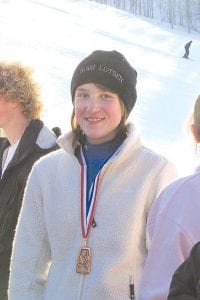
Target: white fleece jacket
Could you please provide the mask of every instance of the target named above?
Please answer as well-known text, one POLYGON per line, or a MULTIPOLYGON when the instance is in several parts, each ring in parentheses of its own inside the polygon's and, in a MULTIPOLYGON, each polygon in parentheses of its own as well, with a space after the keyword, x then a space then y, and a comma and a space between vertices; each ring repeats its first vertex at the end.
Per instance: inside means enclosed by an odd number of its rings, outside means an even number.
POLYGON ((80 212, 80 164, 74 155, 71 145, 72 137, 71 133, 60 138, 59 143, 63 150, 59 150, 45 157, 35 164, 28 181, 15 239, 11 264, 11 272, 9 290, 9 300, 99 300, 130 299, 129 290, 129 279, 133 277, 137 299, 137 291, 147 251, 146 240, 146 221, 151 203, 168 182, 175 177, 175 167, 163 158, 142 145, 138 136, 135 132, 134 127, 130 126, 129 135, 123 143, 120 152, 114 159, 103 167, 97 197, 97 204, 95 214, 96 227, 91 230, 89 241, 92 253, 92 270, 90 274, 83 275, 76 273, 76 261, 82 242, 80 212))

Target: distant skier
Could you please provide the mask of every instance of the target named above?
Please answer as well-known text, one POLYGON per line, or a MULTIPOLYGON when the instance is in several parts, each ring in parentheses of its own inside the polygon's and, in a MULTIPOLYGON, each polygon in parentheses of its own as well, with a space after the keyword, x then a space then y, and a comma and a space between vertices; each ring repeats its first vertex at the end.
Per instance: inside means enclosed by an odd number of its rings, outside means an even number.
POLYGON ((185 44, 184 49, 185 47, 185 53, 183 57, 183 58, 190 59, 188 58, 189 54, 189 49, 191 45, 192 41, 189 41, 189 42, 185 44))

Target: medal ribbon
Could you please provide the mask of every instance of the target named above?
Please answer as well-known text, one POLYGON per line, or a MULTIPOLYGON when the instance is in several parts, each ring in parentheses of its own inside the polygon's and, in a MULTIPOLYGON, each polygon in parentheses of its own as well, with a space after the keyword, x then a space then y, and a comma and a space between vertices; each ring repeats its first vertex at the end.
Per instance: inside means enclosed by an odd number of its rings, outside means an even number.
MULTIPOLYGON (((94 217, 96 203, 97 193, 99 182, 101 170, 98 173, 95 179, 90 188, 89 195, 89 209, 87 214, 87 166, 83 152, 82 147, 80 151, 82 164, 81 165, 81 219, 82 235, 84 239, 87 239, 91 228, 94 217)), ((120 150, 120 146, 111 157, 108 161, 110 161, 116 157, 120 150)))
POLYGON ((87 167, 86 163, 82 149, 81 149, 80 153, 82 162, 81 169, 81 220, 82 234, 83 238, 88 238, 89 233, 91 228, 94 216, 95 209, 96 203, 97 193, 99 182, 100 174, 100 170, 96 177, 90 189, 89 198, 89 209, 87 214, 87 167))

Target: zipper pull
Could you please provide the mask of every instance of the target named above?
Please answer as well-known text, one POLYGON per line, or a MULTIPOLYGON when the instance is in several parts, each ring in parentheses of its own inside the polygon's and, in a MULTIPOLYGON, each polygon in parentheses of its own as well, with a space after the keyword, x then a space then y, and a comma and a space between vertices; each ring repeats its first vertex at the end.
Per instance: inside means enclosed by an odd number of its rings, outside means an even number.
POLYGON ((135 299, 134 287, 133 276, 131 276, 130 279, 129 289, 130 293, 130 299, 135 299))

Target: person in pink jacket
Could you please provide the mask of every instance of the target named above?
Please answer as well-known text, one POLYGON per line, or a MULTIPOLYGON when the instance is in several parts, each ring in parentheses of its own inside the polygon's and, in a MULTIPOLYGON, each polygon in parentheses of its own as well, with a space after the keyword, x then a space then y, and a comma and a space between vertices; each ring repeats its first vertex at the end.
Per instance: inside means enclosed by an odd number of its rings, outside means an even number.
MULTIPOLYGON (((148 219, 147 232, 147 237, 149 240, 149 248, 141 281, 139 292, 139 300, 166 300, 167 297, 172 276, 175 271, 185 259, 189 256, 191 249, 200 239, 199 213, 200 209, 200 168, 197 168, 194 174, 177 180, 173 182, 165 188, 155 201, 151 208, 148 219)), ((194 106, 193 119, 191 123, 191 131, 194 137, 196 144, 200 143, 200 96, 198 96, 194 106)))

